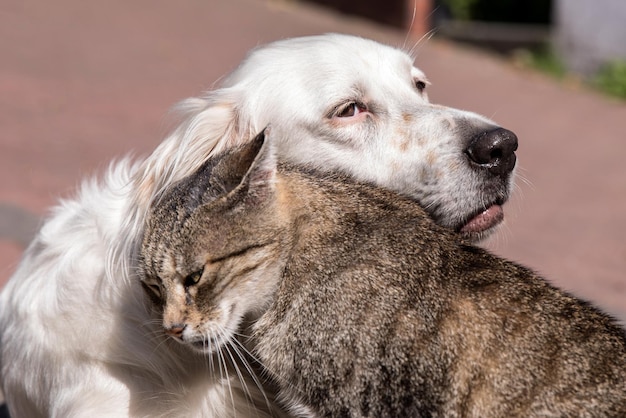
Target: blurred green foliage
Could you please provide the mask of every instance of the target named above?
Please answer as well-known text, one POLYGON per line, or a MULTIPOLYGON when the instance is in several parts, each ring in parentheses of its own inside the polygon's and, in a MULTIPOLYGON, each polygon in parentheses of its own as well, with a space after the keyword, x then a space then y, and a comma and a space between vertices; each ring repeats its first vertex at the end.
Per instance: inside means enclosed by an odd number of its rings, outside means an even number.
POLYGON ((626 60, 616 60, 606 64, 601 68, 592 81, 593 84, 599 89, 608 94, 624 99, 626 99, 626 60))
POLYGON ((587 78, 577 74, 569 73, 565 65, 558 55, 550 45, 546 45, 540 48, 531 50, 523 49, 516 51, 512 56, 513 62, 521 66, 535 69, 550 75, 571 85, 580 85, 585 84, 608 95, 622 99, 626 99, 626 60, 618 60, 612 61, 604 65, 593 77, 587 78))
MULTIPOLYGON (((463 20, 535 24, 551 24, 552 0, 436 0, 437 6, 442 8, 451 19, 463 20)), ((546 45, 539 48, 517 50, 513 54, 514 60, 519 64, 527 67, 531 67, 562 80, 577 80, 581 83, 589 85, 605 93, 626 100, 626 60, 616 60, 605 64, 592 78, 583 78, 578 75, 568 73, 567 69, 562 60, 550 45, 546 45)))
POLYGON ((531 67, 560 79, 567 75, 567 69, 562 60, 549 43, 538 48, 530 50, 519 51, 517 55, 517 59, 521 60, 521 63, 526 66, 531 67))
POLYGON ((472 11, 471 13, 472 6, 479 0, 441 0, 441 3, 446 6, 453 18, 461 20, 472 20, 472 11))

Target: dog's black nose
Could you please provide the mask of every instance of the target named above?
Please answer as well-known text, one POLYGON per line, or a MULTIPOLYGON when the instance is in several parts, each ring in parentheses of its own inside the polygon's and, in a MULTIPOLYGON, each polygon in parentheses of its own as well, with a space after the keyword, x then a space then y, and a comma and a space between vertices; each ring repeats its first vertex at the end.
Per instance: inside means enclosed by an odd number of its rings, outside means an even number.
POLYGON ((491 173, 498 176, 503 176, 510 173, 514 168, 516 160, 515 152, 518 147, 518 143, 517 136, 512 132, 503 128, 497 128, 477 134, 471 141, 466 151, 471 161, 485 168, 491 173))

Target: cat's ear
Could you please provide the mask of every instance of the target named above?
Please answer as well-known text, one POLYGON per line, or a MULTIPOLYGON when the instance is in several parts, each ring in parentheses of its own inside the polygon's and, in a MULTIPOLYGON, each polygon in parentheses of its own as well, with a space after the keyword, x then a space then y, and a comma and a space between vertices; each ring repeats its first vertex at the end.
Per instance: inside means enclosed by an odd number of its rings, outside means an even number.
POLYGON ((230 167, 229 170, 232 174, 237 173, 242 175, 241 180, 237 186, 227 195, 227 200, 231 200, 231 202, 260 203, 266 200, 273 195, 275 186, 277 166, 277 158, 273 143, 269 135, 272 128, 267 127, 252 140, 245 145, 237 149, 231 156, 229 163, 230 167))

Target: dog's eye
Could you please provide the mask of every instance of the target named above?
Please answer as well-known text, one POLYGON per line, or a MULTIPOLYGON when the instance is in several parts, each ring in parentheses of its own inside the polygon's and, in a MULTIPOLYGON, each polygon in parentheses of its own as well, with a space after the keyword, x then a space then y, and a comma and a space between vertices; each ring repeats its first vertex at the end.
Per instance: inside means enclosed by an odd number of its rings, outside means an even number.
POLYGON ((427 85, 426 86, 426 82, 420 80, 416 80, 415 83, 415 85, 418 91, 421 93, 424 91, 427 85))
POLYGON ((351 102, 337 111, 336 116, 342 118, 354 117, 355 116, 366 110, 366 106, 362 104, 355 102, 351 102))

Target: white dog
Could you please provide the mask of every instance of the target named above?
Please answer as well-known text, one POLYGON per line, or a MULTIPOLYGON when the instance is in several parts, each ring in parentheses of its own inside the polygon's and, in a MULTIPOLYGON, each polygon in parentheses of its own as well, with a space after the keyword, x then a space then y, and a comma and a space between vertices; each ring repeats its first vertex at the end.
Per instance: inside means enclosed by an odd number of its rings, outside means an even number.
POLYGON ((476 114, 430 104, 425 93, 427 82, 423 73, 412 65, 412 58, 402 51, 364 39, 342 35, 327 35, 280 41, 253 51, 216 91, 182 103, 183 121, 147 160, 134 164, 124 161, 113 165, 104 180, 86 182, 75 199, 61 202, 28 249, 18 269, 4 289, 0 301, 1 385, 13 417, 87 417, 158 416, 193 417, 264 416, 273 400, 264 398, 260 382, 241 366, 244 353, 233 343, 230 351, 208 358, 186 350, 166 337, 149 312, 141 285, 134 275, 136 253, 148 208, 166 188, 195 171, 210 155, 249 139, 269 124, 281 158, 330 170, 340 170, 408 195, 419 201, 437 222, 478 240, 502 220, 501 204, 507 199, 511 186, 517 140, 511 132, 476 114))

